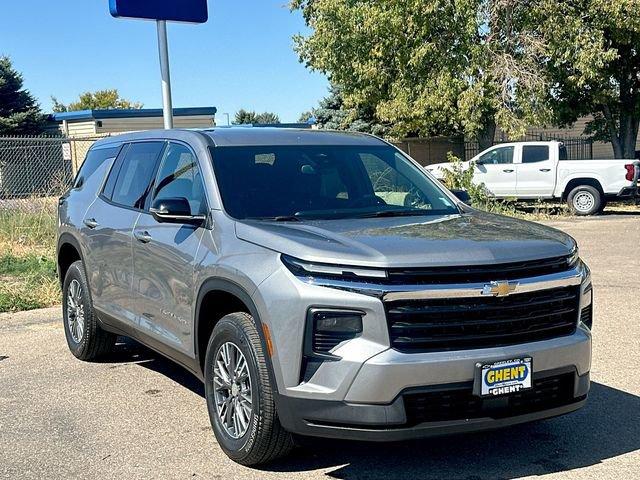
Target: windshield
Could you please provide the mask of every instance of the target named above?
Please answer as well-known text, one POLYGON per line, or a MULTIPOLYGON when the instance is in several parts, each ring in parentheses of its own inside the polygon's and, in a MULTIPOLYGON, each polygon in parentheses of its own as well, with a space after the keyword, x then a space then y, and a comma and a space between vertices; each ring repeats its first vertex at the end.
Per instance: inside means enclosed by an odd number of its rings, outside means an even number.
POLYGON ((385 216, 458 214, 455 203, 417 167, 390 146, 253 146, 249 147, 212 147, 214 169, 225 209, 235 219, 274 219, 284 221, 293 221, 308 218, 351 218, 385 216))

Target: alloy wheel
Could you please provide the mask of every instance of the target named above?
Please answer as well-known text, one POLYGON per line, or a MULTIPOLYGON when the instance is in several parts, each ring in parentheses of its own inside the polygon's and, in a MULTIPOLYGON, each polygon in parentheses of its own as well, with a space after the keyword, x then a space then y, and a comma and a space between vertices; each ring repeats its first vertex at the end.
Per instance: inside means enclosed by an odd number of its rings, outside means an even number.
POLYGON ((69 285, 67 296, 67 320, 69 331, 73 339, 76 343, 80 343, 83 337, 85 326, 85 316, 83 300, 83 289, 78 280, 73 279, 69 285))
POLYGON ((237 346, 231 342, 225 342, 217 351, 214 362, 213 388, 214 398, 218 419, 228 435, 235 439, 241 438, 247 432, 253 415, 253 401, 251 380, 249 368, 246 358, 237 346))

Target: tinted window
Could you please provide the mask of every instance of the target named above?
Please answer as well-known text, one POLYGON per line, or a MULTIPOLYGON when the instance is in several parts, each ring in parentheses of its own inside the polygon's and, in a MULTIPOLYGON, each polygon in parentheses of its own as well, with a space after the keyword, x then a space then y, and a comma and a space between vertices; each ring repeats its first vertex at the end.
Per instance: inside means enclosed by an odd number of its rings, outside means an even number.
POLYGON ((158 157, 164 146, 164 142, 146 142, 131 144, 124 156, 120 170, 117 177, 111 198, 112 201, 121 205, 134 208, 143 209, 149 192, 150 186, 158 157))
POLYGON ((80 188, 86 181, 97 169, 104 161, 117 155, 120 148, 120 144, 116 147, 102 148, 94 148, 89 151, 76 177, 74 184, 74 188, 80 188))
POLYGON ((514 148, 512 145, 507 147, 502 147, 496 148, 482 155, 479 160, 481 164, 508 164, 513 163, 513 158, 514 148))
POLYGON ((379 215, 412 214, 421 215, 458 213, 455 205, 422 171, 391 147, 343 146, 280 146, 276 147, 219 147, 213 149, 212 154, 217 181, 225 208, 230 215, 236 218, 267 218, 295 216, 299 218, 353 218, 379 215))
POLYGON ((534 163, 549 160, 549 146, 542 146, 524 145, 523 148, 522 159, 522 163, 534 163))
POLYGON ((170 143, 163 155, 160 169, 158 173, 154 193, 154 199, 177 198, 181 197, 187 199, 191 206, 191 213, 195 215, 206 213, 206 204, 203 181, 197 164, 197 160, 189 148, 180 144, 170 143))
POLYGON ((559 148, 559 160, 567 160, 568 158, 568 154, 567 147, 563 144, 561 144, 559 148))

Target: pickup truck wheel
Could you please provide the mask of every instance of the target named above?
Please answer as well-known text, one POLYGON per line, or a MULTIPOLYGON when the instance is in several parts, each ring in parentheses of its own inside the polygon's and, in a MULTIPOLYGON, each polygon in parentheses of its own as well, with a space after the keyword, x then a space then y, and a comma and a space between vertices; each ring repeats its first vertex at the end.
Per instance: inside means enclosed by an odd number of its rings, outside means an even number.
POLYGON ((288 454, 293 447, 292 436, 280 425, 275 406, 273 388, 269 378, 265 356, 259 334, 252 316, 242 312, 237 312, 225 316, 216 324, 208 344, 205 361, 205 393, 211 424, 219 444, 228 457, 240 464, 249 466, 267 463, 288 454))
POLYGON ((63 310, 64 330, 68 346, 73 355, 82 360, 91 361, 96 359, 111 351, 116 343, 117 336, 103 330, 99 325, 94 311, 84 268, 82 261, 76 261, 67 270, 63 285, 63 310))
POLYGON ((604 200, 599 190, 590 185, 580 185, 571 190, 567 198, 567 202, 573 214, 581 216, 593 215, 601 211, 604 200))

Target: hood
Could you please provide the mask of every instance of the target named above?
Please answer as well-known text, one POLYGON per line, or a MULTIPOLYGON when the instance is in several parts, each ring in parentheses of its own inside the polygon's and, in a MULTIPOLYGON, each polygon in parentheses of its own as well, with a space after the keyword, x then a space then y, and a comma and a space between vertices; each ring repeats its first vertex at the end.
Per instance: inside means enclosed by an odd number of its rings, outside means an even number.
POLYGON ((442 216, 325 220, 293 222, 240 221, 236 223, 236 233, 238 238, 306 261, 358 266, 385 267, 417 267, 474 265, 515 262, 547 258, 569 254, 575 246, 575 241, 569 236, 557 230, 530 222, 477 211, 462 214, 442 216))

